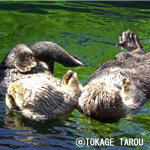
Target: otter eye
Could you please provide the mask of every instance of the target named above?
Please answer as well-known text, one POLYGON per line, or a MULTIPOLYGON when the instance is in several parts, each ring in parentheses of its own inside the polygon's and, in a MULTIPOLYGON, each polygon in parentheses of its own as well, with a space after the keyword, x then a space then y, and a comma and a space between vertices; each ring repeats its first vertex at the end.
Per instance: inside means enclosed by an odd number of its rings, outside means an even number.
POLYGON ((14 102, 15 102, 14 97, 10 94, 8 94, 8 97, 14 102))

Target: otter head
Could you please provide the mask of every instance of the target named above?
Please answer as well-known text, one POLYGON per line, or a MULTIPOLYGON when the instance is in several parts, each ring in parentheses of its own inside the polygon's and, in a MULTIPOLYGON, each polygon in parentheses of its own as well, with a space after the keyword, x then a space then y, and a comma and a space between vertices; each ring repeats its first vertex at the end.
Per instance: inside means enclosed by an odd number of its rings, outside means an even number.
POLYGON ((123 80, 122 90, 121 88, 121 94, 120 94, 122 98, 122 102, 124 103, 125 107, 128 107, 125 109, 129 108, 129 110, 136 109, 140 108, 146 101, 145 95, 134 86, 134 85, 129 79, 125 78, 123 80))
POLYGON ((65 92, 69 92, 71 94, 72 92, 73 95, 78 96, 80 95, 80 85, 78 80, 77 73, 72 71, 73 70, 69 70, 69 72, 68 70, 64 76, 63 75, 62 84, 62 88, 65 88, 63 89, 67 91, 65 92))
POLYGON ((24 94, 22 86, 19 84, 18 85, 18 81, 16 81, 16 82, 10 85, 7 91, 6 98, 6 104, 10 110, 12 110, 17 111, 22 110, 25 105, 25 100, 23 98, 23 92, 24 94))

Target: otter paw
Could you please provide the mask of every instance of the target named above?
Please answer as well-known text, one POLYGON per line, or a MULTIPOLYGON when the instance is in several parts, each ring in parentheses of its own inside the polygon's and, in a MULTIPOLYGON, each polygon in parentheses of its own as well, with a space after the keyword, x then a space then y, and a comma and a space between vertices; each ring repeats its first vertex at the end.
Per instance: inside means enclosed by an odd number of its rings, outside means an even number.
POLYGON ((136 50, 134 49, 141 48, 139 49, 143 48, 142 45, 141 45, 139 40, 137 36, 133 34, 133 32, 128 29, 127 31, 122 32, 122 33, 119 37, 119 41, 121 48, 127 49, 129 51, 136 50))

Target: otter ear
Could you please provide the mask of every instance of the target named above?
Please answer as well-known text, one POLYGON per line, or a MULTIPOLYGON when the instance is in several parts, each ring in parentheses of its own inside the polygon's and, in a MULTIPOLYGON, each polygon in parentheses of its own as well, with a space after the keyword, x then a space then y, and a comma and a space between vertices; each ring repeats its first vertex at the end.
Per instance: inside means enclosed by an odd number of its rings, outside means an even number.
POLYGON ((30 71, 31 69, 37 66, 37 63, 33 55, 33 52, 26 46, 25 45, 21 45, 19 48, 19 45, 17 50, 16 48, 15 55, 15 60, 14 64, 17 70, 23 73, 26 72, 30 71))

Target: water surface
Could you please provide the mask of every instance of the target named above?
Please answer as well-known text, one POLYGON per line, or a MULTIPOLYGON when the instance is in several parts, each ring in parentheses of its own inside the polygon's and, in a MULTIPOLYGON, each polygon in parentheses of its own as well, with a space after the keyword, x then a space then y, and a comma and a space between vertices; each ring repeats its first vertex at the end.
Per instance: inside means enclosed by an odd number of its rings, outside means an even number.
MULTIPOLYGON (((123 31, 129 29, 133 31, 140 39, 142 44, 147 52, 149 51, 149 46, 150 42, 149 38, 150 28, 149 24, 150 2, 0 2, 0 14, 1 18, 0 31, 0 62, 8 51, 8 50, 19 43, 23 43, 29 45, 38 41, 51 41, 60 45, 69 53, 78 57, 86 63, 87 67, 66 68, 61 65, 56 63, 55 66, 54 76, 61 78, 68 69, 72 69, 78 73, 78 77, 81 83, 84 84, 95 70, 99 64, 108 60, 113 60, 116 54, 122 51, 120 48, 115 46, 118 41, 119 34, 123 31)), ((16 113, 7 113, 4 99, 1 95, 0 100, 0 150, 17 149, 21 150, 26 149, 75 149, 136 149, 146 149, 150 148, 150 102, 144 105, 138 114, 128 118, 121 118, 118 122, 110 124, 100 122, 85 116, 75 109, 68 118, 63 118, 60 120, 52 120, 42 123, 29 120, 16 113), (114 146, 91 146, 77 147, 75 142, 78 137, 89 138, 114 138, 114 146), (128 146, 121 146, 119 138, 138 138, 144 140, 144 145, 140 147, 128 146)))

